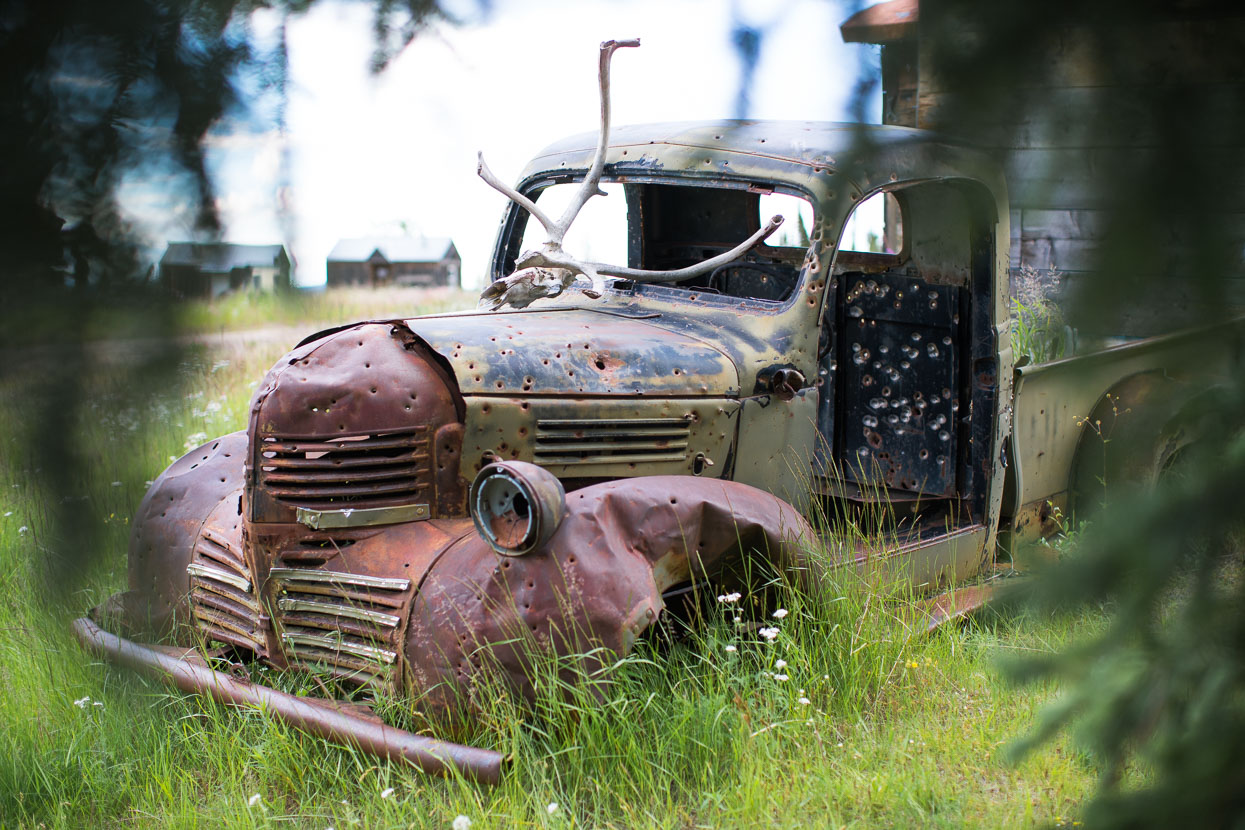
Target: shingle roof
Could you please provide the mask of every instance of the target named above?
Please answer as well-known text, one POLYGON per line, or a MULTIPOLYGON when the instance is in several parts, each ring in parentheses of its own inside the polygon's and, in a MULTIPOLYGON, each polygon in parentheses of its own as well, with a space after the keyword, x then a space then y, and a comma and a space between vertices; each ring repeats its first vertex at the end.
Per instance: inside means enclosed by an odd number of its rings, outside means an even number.
POLYGON ((258 267, 271 267, 276 265, 284 249, 284 245, 248 245, 229 243, 206 243, 170 242, 160 265, 192 265, 209 272, 228 272, 235 268, 258 267))
POLYGON ((377 250, 389 262, 437 262, 445 258, 453 244, 451 239, 440 237, 366 237, 340 240, 330 253, 327 259, 334 262, 362 262, 368 260, 377 250))

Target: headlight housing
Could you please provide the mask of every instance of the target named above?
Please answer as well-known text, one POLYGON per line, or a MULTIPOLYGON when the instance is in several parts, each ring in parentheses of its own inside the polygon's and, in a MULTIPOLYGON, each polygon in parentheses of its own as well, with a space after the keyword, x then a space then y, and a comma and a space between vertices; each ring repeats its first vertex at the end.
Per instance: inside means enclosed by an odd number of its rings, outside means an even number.
POLYGON ((498 554, 509 556, 522 556, 547 543, 561 523, 566 513, 565 491, 561 483, 553 474, 534 464, 517 461, 494 462, 480 470, 471 487, 469 497, 470 512, 478 532, 498 554))

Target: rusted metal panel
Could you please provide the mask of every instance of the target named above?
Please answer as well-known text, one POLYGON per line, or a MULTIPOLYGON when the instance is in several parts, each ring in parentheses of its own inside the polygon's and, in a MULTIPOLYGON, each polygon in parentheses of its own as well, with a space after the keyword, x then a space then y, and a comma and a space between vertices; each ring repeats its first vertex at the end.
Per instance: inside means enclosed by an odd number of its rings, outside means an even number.
POLYGON ((533 461, 560 477, 583 480, 654 474, 680 474, 719 478, 729 474, 739 401, 724 399, 629 399, 619 400, 512 398, 472 398, 467 399, 466 436, 464 442, 464 475, 474 475, 489 459, 533 461))
POLYGON ((271 609, 273 662, 278 665, 313 665, 350 682, 392 689, 400 688, 401 674, 396 656, 401 653, 411 600, 420 581, 436 559, 459 538, 475 532, 469 519, 429 520, 384 526, 311 532, 300 524, 252 524, 252 545, 257 566, 254 577, 261 585, 266 607, 271 609))
POLYGON ((152 483, 135 516, 129 545, 128 568, 129 594, 140 606, 128 609, 131 622, 140 630, 149 629, 160 634, 167 632, 174 621, 189 619, 191 609, 187 602, 191 587, 190 576, 186 570, 200 541, 200 531, 209 517, 223 522, 227 516, 214 512, 230 494, 236 493, 243 485, 242 464, 247 448, 246 433, 236 432, 211 441, 187 454, 171 465, 152 483))
POLYGON ((738 394, 739 374, 729 357, 709 342, 650 324, 647 320, 572 308, 534 312, 469 314, 408 320, 408 326, 450 362, 464 395, 675 396, 730 396, 738 394))
POLYGON ((248 514, 254 522, 295 522, 298 509, 328 510, 423 506, 431 516, 464 516, 467 481, 459 477, 463 403, 452 376, 403 323, 372 323, 341 330, 294 350, 268 373, 252 401, 250 430, 253 437, 248 514))
POLYGON ((513 557, 496 554, 477 534, 463 538, 439 558, 418 591, 412 609, 407 654, 415 688, 425 691, 421 701, 430 708, 469 707, 496 671, 527 698, 532 696, 531 657, 535 654, 582 655, 581 666, 590 672, 629 650, 636 637, 656 621, 663 608, 662 592, 679 583, 715 573, 739 551, 752 551, 791 571, 813 567, 803 552, 815 542, 811 528, 798 512, 770 494, 740 484, 679 476, 654 476, 595 485, 566 495, 570 512, 547 546, 526 556, 513 557))

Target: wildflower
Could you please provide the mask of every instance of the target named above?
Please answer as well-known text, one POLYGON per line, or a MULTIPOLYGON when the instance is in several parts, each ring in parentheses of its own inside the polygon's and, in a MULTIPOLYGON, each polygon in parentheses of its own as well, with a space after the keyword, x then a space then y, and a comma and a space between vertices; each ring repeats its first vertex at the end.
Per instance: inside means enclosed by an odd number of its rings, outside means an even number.
POLYGON ((810 705, 811 702, 809 698, 802 696, 797 700, 800 705, 806 706, 810 705))
POLYGON ((8 511, 4 513, 4 517, 9 517, 13 515, 13 511, 8 511))
POLYGON ((247 803, 250 808, 261 802, 261 794, 256 793, 249 798, 247 803))
POLYGON ((547 805, 546 810, 548 815, 553 815, 558 812, 559 806, 557 802, 552 802, 547 805))
POLYGON ((24 525, 19 528, 19 535, 25 536, 29 531, 29 527, 24 525))
POLYGON ((773 641, 781 631, 776 627, 764 627, 758 630, 759 635, 768 641, 773 641))
POLYGON ((452 821, 452 830, 468 830, 472 825, 470 818, 465 815, 459 815, 452 821))
POLYGON ((728 593, 729 594, 719 595, 716 600, 720 603, 729 604, 737 603, 741 598, 742 594, 738 592, 728 593))
POLYGON ((118 481, 115 481, 111 482, 111 486, 114 487, 118 487, 122 486, 122 481, 116 480, 118 481))
POLYGON ((736 646, 732 645, 727 645, 724 650, 729 653, 733 653, 737 651, 736 646))
POLYGON ((395 790, 392 786, 383 790, 380 794, 380 798, 385 799, 389 798, 394 794, 395 790))
POLYGON ((73 704, 79 708, 84 709, 90 700, 89 696, 74 701, 73 704))
POLYGON ((99 707, 101 708, 105 705, 104 704, 103 702, 95 701, 91 704, 95 707, 99 707))
POLYGON ((790 677, 786 674, 773 674, 774 679, 780 682, 786 682, 790 677))
POLYGON ((783 608, 779 608, 773 612, 772 617, 776 619, 781 619, 785 618, 789 614, 788 610, 783 608))
POLYGON ((782 659, 778 659, 775 663, 775 667, 780 670, 787 666, 787 662, 782 659))

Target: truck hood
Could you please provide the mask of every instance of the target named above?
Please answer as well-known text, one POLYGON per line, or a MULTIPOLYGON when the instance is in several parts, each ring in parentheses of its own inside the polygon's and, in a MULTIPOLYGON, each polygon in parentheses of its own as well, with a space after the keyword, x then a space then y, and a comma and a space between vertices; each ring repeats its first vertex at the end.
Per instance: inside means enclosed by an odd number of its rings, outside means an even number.
POLYGON ((463 395, 657 396, 661 397, 738 396, 740 375, 733 361, 722 351, 697 338, 650 324, 645 318, 578 308, 554 308, 515 312, 483 312, 416 318, 405 321, 410 330, 450 363, 463 395))

